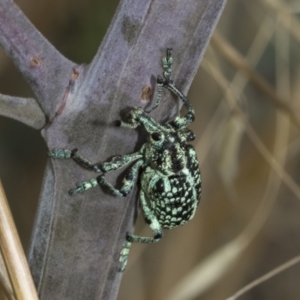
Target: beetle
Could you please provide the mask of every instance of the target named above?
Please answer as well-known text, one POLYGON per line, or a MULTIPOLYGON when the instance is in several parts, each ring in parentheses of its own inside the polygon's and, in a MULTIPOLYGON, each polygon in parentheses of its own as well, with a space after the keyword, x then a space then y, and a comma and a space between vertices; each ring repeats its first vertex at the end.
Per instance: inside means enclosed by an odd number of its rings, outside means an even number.
POLYGON ((154 243, 160 240, 163 235, 163 228, 170 229, 180 226, 191 220, 195 214, 201 196, 201 179, 199 165, 195 150, 189 142, 195 139, 194 133, 187 127, 194 121, 195 113, 187 98, 174 84, 171 78, 173 60, 172 55, 172 49, 168 47, 166 56, 162 58, 163 77, 157 76, 157 93, 156 102, 152 109, 148 112, 141 108, 133 108, 129 113, 127 122, 119 121, 117 125, 134 129, 142 125, 148 134, 148 138, 139 151, 129 154, 114 156, 108 161, 98 164, 94 164, 80 155, 77 149, 72 150, 60 149, 54 149, 48 154, 53 158, 71 158, 83 167, 102 174, 95 178, 78 184, 76 188, 69 191, 71 195, 84 192, 89 189, 98 185, 108 188, 113 195, 125 197, 129 194, 138 179, 140 184, 139 197, 143 214, 146 222, 153 231, 153 237, 141 237, 127 232, 126 240, 120 255, 121 271, 125 270, 127 263, 130 248, 133 242, 146 243, 154 243), (159 106, 164 88, 169 90, 183 102, 187 109, 187 113, 183 117, 179 116, 163 125, 154 120, 149 113, 159 106), (134 162, 125 175, 120 189, 116 188, 109 183, 105 177, 105 173, 121 168, 134 162))

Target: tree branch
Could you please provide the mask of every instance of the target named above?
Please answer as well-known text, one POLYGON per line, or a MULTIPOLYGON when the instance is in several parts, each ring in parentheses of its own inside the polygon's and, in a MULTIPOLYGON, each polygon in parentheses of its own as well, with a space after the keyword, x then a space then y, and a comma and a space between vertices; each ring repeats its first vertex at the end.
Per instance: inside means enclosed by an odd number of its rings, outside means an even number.
POLYGON ((76 66, 60 54, 41 34, 30 22, 12 0, 0 0, 0 43, 6 52, 12 59, 15 64, 29 84, 36 96, 45 114, 51 119, 55 116, 56 108, 57 104, 61 102, 61 98, 68 85, 72 70, 76 66))
POLYGON ((122 1, 102 44, 89 68, 82 88, 81 93, 90 97, 104 101, 108 98, 112 100, 118 99, 124 95, 132 95, 130 101, 132 105, 138 105, 141 97, 141 88, 137 89, 137 82, 154 87, 153 80, 161 71, 161 56, 167 47, 173 47, 175 56, 181 58, 174 67, 173 78, 179 86, 187 91, 199 66, 201 59, 217 20, 225 2, 221 0, 211 1, 193 1, 188 5, 177 2, 172 4, 172 10, 166 1, 146 1, 140 2, 131 0, 129 1, 122 1), (103 98, 102 91, 112 86, 120 92, 108 95, 103 98), (99 90, 99 81, 101 81, 101 87, 99 90), (121 84, 123 89, 118 88, 121 84))
POLYGON ((0 94, 0 115, 12 118, 25 124, 36 129, 41 129, 45 126, 46 122, 46 118, 43 112, 37 103, 35 99, 31 98, 14 97, 0 94))

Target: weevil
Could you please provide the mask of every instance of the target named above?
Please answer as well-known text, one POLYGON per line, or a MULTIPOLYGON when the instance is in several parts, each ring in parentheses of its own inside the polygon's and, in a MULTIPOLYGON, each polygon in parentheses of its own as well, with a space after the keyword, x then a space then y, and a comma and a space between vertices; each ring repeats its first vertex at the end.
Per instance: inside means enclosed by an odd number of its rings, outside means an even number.
POLYGON ((157 76, 157 92, 156 101, 152 109, 148 112, 142 108, 133 108, 129 113, 127 122, 119 121, 117 125, 133 129, 142 125, 148 134, 148 138, 139 151, 129 154, 114 156, 108 161, 98 164, 94 164, 80 155, 77 149, 72 150, 60 149, 54 149, 48 154, 53 158, 71 158, 83 167, 101 174, 94 179, 80 183, 68 192, 72 195, 84 192, 89 189, 98 186, 106 187, 113 195, 125 197, 130 193, 136 181, 140 181, 139 198, 143 214, 146 222, 153 231, 153 237, 142 237, 128 233, 120 255, 121 271, 125 270, 127 263, 130 248, 133 242, 146 243, 155 243, 163 237, 163 228, 170 229, 183 225, 194 217, 201 196, 201 179, 199 165, 195 150, 189 143, 195 139, 194 133, 187 127, 194 121, 195 113, 186 96, 176 87, 171 79, 173 61, 171 48, 167 48, 166 56, 162 58, 163 76, 157 76), (187 113, 183 117, 179 116, 163 125, 154 120, 149 114, 160 105, 164 87, 181 100, 187 109, 187 113), (106 173, 123 167, 133 162, 125 175, 120 189, 116 188, 108 182, 105 176, 106 173))

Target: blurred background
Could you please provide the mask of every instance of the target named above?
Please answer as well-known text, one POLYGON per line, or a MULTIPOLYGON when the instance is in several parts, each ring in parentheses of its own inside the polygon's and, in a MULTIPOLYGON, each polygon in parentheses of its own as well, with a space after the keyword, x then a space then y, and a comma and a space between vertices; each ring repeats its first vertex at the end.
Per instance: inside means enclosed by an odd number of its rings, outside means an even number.
MULTIPOLYGON (((248 284, 296 257, 299 262, 300 246, 300 170, 300 149, 299 120, 296 111, 300 111, 300 67, 299 63, 300 25, 300 2, 296 0, 229 0, 189 92, 189 98, 196 111, 196 120, 192 127, 197 137, 194 143, 201 166, 203 181, 202 200, 194 220, 181 228, 166 232, 161 242, 153 245, 134 245, 130 255, 129 265, 123 277, 118 300, 158 300, 201 299, 205 300, 226 299, 248 284)), ((119 1, 83 0, 14 0, 36 27, 68 58, 78 63, 88 63, 96 52, 117 6, 119 1)), ((0 175, 24 248, 28 247, 42 179, 46 161, 46 146, 38 132, 20 123, 0 117, 0 175)), ((239 299, 273 299, 300 299, 300 264, 291 267, 263 282, 244 294, 239 299)), ((5 53, 0 48, 0 93, 19 96, 33 96, 27 84, 5 53)), ((143 220, 139 217, 135 233, 147 233, 148 229, 143 220)))

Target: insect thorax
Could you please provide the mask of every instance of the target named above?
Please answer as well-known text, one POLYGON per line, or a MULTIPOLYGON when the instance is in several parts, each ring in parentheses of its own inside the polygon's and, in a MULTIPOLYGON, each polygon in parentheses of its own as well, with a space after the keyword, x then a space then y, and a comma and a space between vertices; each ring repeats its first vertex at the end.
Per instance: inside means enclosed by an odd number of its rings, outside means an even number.
POLYGON ((166 127, 164 132, 156 132, 150 135, 149 140, 145 148, 145 161, 155 170, 159 171, 165 175, 172 175, 177 173, 181 171, 187 167, 187 146, 185 138, 181 133, 173 129, 166 127), (157 140, 153 141, 153 135, 157 140))

